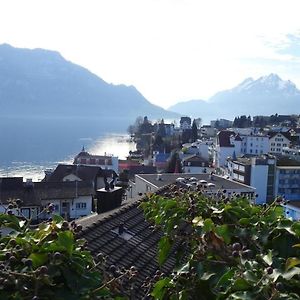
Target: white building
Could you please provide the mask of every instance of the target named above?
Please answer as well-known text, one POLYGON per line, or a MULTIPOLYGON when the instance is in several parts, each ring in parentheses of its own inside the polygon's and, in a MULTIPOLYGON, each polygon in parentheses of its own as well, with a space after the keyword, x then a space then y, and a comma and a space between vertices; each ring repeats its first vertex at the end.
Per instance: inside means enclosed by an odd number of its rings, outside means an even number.
MULTIPOLYGON (((70 219, 75 219, 84 216, 90 215, 92 212, 92 205, 94 192, 94 188, 91 182, 72 181, 68 182, 41 182, 35 183, 34 190, 40 201, 41 206, 41 210, 47 207, 50 203, 54 203, 54 210, 53 214, 58 214, 69 220, 70 219)), ((41 218, 49 218, 49 214, 45 213, 41 215, 41 218)))
POLYGON ((100 155, 92 155, 85 151, 84 147, 83 147, 81 152, 77 155, 75 156, 73 164, 80 165, 94 166, 98 166, 102 168, 103 169, 111 169, 118 173, 119 166, 118 163, 118 157, 114 156, 110 154, 100 155))
POLYGON ((296 147, 283 147, 282 150, 282 155, 294 160, 300 161, 300 147, 298 146, 294 146, 296 147))
POLYGON ((183 173, 188 174, 195 174, 210 173, 215 170, 209 166, 209 162, 201 156, 195 154, 193 155, 186 156, 181 159, 182 163, 183 173))
POLYGON ((195 154, 200 155, 203 159, 208 160, 209 160, 209 147, 213 144, 213 140, 199 140, 195 142, 183 144, 183 148, 187 149, 186 150, 185 154, 195 154))
POLYGON ((249 135, 240 135, 240 136, 242 140, 241 149, 241 153, 246 154, 256 155, 267 154, 269 151, 269 137, 265 135, 257 135, 251 134, 249 135))
POLYGON ((249 196, 251 198, 255 197, 255 188, 250 186, 232 181, 216 175, 206 174, 195 174, 165 173, 163 174, 143 174, 135 175, 135 189, 137 194, 143 194, 149 192, 154 192, 163 187, 176 182, 176 181, 185 182, 191 186, 195 184, 201 184, 204 192, 210 195, 216 195, 222 193, 229 196, 235 193, 237 194, 249 196))
POLYGON ((240 145, 241 141, 240 137, 238 137, 236 143, 235 141, 235 137, 236 139, 234 132, 225 130, 218 132, 216 140, 215 146, 216 147, 212 148, 213 162, 214 167, 217 168, 224 167, 227 163, 227 158, 235 156, 240 155, 240 152, 236 153, 236 146, 240 145))
POLYGON ((275 154, 281 154, 283 150, 283 148, 289 147, 291 143, 290 136, 291 135, 287 132, 269 132, 269 141, 270 153, 275 154))
POLYGON ((228 165, 227 167, 226 174, 233 180, 255 187, 257 196, 256 201, 257 204, 261 204, 273 201, 275 196, 275 188, 274 184, 275 178, 275 171, 276 161, 275 157, 268 155, 263 155, 258 157, 242 157, 234 159, 230 158, 228 161, 228 165))

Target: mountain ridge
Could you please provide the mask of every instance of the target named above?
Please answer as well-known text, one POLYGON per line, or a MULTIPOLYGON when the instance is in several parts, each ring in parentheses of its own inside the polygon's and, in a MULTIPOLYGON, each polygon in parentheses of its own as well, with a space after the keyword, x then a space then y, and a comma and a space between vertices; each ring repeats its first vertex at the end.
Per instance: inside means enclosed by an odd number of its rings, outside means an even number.
POLYGON ((236 86, 230 89, 218 92, 206 101, 202 100, 191 100, 183 102, 180 102, 168 108, 170 110, 177 112, 180 110, 182 114, 189 115, 193 117, 199 117, 204 118, 206 122, 210 119, 225 118, 232 119, 236 116, 245 114, 248 115, 268 115, 276 113, 283 114, 290 114, 300 111, 300 91, 292 81, 288 80, 283 80, 276 74, 272 73, 268 75, 260 77, 256 80, 250 77, 244 80, 236 86))
POLYGON ((178 116, 177 113, 170 112, 158 106, 151 103, 133 86, 127 86, 123 84, 117 85, 105 82, 103 79, 81 66, 66 60, 59 52, 38 48, 34 49, 20 48, 16 48, 8 44, 1 44, 0 49, 0 115, 27 116, 44 115, 49 116, 66 115, 77 116, 86 115, 107 117, 111 114, 114 117, 127 118, 133 120, 139 115, 144 116, 165 118, 178 116))

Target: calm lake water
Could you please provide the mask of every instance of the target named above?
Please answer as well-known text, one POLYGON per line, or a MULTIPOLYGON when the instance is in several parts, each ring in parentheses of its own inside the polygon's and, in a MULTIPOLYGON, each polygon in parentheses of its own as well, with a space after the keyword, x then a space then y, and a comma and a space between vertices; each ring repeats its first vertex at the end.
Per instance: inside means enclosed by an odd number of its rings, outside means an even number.
POLYGON ((61 118, 46 118, 36 117, 26 118, 0 117, 0 176, 22 176, 25 178, 31 178, 36 181, 41 180, 44 176, 44 169, 55 168, 58 163, 72 163, 74 156, 81 151, 83 145, 89 153, 102 155, 105 153, 112 154, 121 158, 125 158, 130 150, 135 150, 135 144, 130 142, 126 131, 130 122, 127 120, 116 119, 118 120, 90 118, 86 117, 76 118, 67 117, 63 119, 61 118))

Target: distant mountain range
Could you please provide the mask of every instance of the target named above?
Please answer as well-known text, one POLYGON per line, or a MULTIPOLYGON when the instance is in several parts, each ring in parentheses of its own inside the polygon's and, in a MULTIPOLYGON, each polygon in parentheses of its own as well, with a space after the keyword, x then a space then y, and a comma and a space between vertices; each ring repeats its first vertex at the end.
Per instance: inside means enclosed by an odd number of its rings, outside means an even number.
POLYGON ((174 118, 179 116, 175 113, 170 112, 158 106, 151 104, 134 86, 118 85, 109 84, 83 67, 70 62, 66 60, 57 52, 40 49, 33 49, 35 50, 15 48, 7 44, 4 44, 0 46, 0 116, 45 116, 50 117, 57 116, 86 117, 90 116, 102 118, 121 118, 134 121, 137 116, 147 116, 151 118, 174 118))
POLYGON ((300 114, 300 91, 295 84, 288 80, 284 81, 277 74, 269 74, 271 75, 261 77, 256 80, 252 78, 248 78, 237 86, 229 90, 222 91, 216 94, 207 101, 201 100, 192 100, 184 102, 180 102, 168 108, 173 111, 193 117, 200 117, 206 121, 206 122, 213 119, 222 118, 232 119, 236 116, 243 115, 249 115, 253 116, 257 115, 286 114, 300 114))

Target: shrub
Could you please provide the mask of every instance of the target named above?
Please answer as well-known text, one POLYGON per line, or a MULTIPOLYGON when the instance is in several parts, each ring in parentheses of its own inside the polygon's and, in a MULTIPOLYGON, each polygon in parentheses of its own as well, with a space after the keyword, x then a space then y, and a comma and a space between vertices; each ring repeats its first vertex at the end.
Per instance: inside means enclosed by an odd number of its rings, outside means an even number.
POLYGON ((163 263, 173 249, 173 244, 177 245, 178 268, 169 276, 160 276, 153 287, 152 296, 156 299, 259 299, 300 299, 300 223, 283 217, 282 202, 276 201, 269 205, 257 206, 249 202, 249 200, 238 195, 228 198, 225 194, 215 198, 206 196, 199 191, 192 192, 186 191, 182 192, 174 187, 168 195, 164 196, 154 195, 148 196, 147 200, 141 204, 147 219, 160 228, 164 233, 159 245, 159 262, 163 263))

